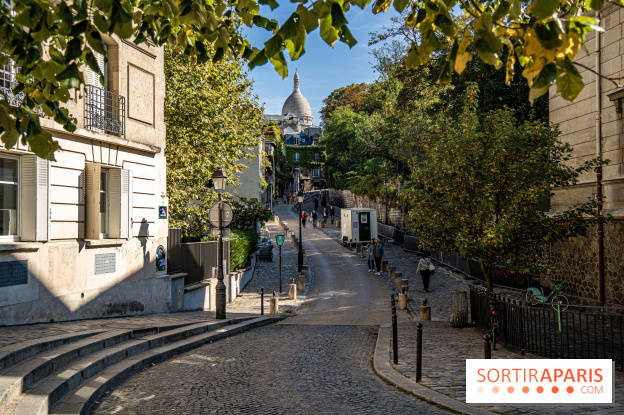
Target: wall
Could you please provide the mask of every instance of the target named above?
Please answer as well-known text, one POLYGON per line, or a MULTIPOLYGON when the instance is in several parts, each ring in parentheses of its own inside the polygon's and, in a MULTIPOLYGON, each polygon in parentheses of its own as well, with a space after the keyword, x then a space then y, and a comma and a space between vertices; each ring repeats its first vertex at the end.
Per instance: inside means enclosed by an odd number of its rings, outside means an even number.
MULTIPOLYGON (((379 200, 373 201, 365 197, 354 195, 350 190, 342 190, 328 189, 329 203, 339 207, 350 208, 358 207, 376 209, 378 222, 386 224, 386 204, 379 200)), ((405 215, 402 210, 400 205, 396 201, 392 201, 388 206, 388 225, 395 227, 402 230, 411 230, 405 219, 405 215)))
POLYGON ((239 163, 244 165, 246 167, 239 173, 232 174, 237 177, 240 183, 236 186, 226 185, 226 192, 234 194, 239 197, 242 197, 250 199, 252 198, 260 200, 260 191, 261 193, 260 181, 262 177, 261 173, 262 169, 261 163, 260 146, 255 146, 252 152, 256 157, 251 158, 245 158, 238 161, 239 163))

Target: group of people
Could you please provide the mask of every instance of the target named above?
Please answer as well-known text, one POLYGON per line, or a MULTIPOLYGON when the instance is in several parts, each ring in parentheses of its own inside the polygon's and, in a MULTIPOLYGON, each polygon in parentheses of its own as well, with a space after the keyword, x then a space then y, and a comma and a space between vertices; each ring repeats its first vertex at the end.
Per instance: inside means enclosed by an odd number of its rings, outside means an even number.
POLYGON ((324 194, 321 192, 315 196, 313 203, 314 203, 314 207, 313 211, 309 214, 302 210, 301 215, 302 225, 304 228, 309 216, 312 221, 313 227, 316 229, 319 218, 319 202, 321 206, 322 221, 326 224, 329 217, 332 225, 334 223, 335 213, 333 206, 327 206, 327 200, 324 194))
MULTIPOLYGON (((371 240, 367 248, 367 252, 368 272, 375 272, 375 267, 377 271, 376 274, 381 276, 381 266, 385 253, 384 247, 379 239, 371 239, 371 240)), ((420 272, 424 288, 424 292, 429 292, 429 284, 431 275, 435 272, 435 267, 429 258, 429 254, 425 251, 424 251, 417 267, 417 272, 420 272)))

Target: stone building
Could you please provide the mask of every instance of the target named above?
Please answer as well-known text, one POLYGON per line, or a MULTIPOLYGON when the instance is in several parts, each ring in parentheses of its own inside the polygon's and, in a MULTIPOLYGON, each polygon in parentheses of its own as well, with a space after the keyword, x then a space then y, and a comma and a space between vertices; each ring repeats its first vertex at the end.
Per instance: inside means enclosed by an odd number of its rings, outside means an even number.
POLYGON ((559 212, 572 205, 584 202, 601 193, 605 196, 603 212, 611 214, 614 220, 604 224, 601 239, 598 227, 591 228, 586 237, 578 238, 550 247, 549 254, 557 267, 557 272, 550 276, 547 282, 562 280, 569 284, 568 290, 575 300, 590 304, 624 305, 624 178, 622 101, 624 97, 623 79, 624 73, 624 10, 613 4, 607 4, 599 14, 600 23, 605 29, 604 33, 594 31, 586 36, 585 49, 581 48, 575 60, 585 83, 585 87, 573 104, 563 99, 554 86, 550 90, 550 122, 559 125, 561 132, 560 140, 572 144, 573 156, 569 163, 575 167, 601 154, 611 161, 599 171, 583 174, 579 183, 567 190, 554 190, 554 196, 551 201, 551 212, 559 212), (612 82, 604 77, 617 79, 612 82))
MULTIPOLYGON (((105 85, 100 84, 99 76, 87 69, 85 75, 86 85, 71 96, 66 106, 77 121, 77 131, 69 133, 51 119, 42 118, 41 125, 60 143, 61 149, 55 153, 56 161, 50 162, 37 157, 20 143, 11 150, 0 149, 2 207, 0 217, 0 324, 18 324, 169 311, 171 300, 171 280, 166 274, 164 257, 168 228, 167 214, 164 105, 165 86, 163 49, 106 36, 107 63, 102 55, 97 57, 105 75, 105 85)), ((0 86, 11 101, 18 102, 22 97, 13 95, 16 69, 10 64, 0 67, 0 86)))

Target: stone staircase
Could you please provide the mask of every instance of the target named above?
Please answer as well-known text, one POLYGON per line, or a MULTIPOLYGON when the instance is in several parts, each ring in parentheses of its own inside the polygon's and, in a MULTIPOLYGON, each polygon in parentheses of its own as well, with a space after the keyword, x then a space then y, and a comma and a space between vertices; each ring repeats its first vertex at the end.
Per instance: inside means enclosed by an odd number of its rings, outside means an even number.
POLYGON ((15 344, 0 349, 0 415, 86 414, 95 401, 107 391, 122 381, 145 368, 202 345, 257 327, 279 321, 280 317, 262 317, 244 317, 231 320, 180 324, 162 327, 152 327, 130 330, 107 330, 101 329, 39 339, 15 344))

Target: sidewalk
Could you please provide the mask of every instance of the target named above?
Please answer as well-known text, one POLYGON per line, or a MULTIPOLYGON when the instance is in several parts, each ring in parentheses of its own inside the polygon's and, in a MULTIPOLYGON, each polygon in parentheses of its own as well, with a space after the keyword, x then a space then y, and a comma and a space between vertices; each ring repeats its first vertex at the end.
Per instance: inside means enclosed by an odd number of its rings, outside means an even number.
MULTIPOLYGON (((459 403, 465 403, 465 360, 472 358, 483 358, 483 333, 474 327, 454 328, 450 325, 449 319, 452 310, 453 290, 468 290, 471 284, 481 284, 477 281, 441 264, 436 264, 436 273, 431 279, 428 293, 423 292, 422 280, 416 270, 420 255, 404 251, 400 246, 391 243, 386 249, 385 256, 389 263, 409 281, 410 294, 409 307, 417 311, 425 298, 432 311, 432 321, 423 321, 423 356, 422 381, 419 385, 415 382, 416 362, 416 327, 417 321, 401 322, 398 327, 399 349, 399 365, 389 365, 404 378, 394 377, 396 386, 420 393, 423 398, 448 406, 448 397, 459 403)), ((624 413, 624 374, 615 371, 615 407, 512 407, 502 406, 482 408, 486 411, 490 411, 512 415, 521 414, 549 414, 558 415, 581 414, 609 414, 624 413)), ((538 356, 528 355, 523 356, 497 345, 497 350, 492 352, 492 358, 497 359, 542 358, 538 356)), ((329 226, 318 230, 334 239, 342 246, 339 227, 329 226)), ((391 356, 376 356, 375 360, 379 362, 387 362, 391 356)), ((477 414, 480 409, 472 406, 460 411, 473 409, 477 414)), ((387 341, 380 334, 379 342, 387 341)), ((418 312, 414 316, 418 320, 418 312)))

